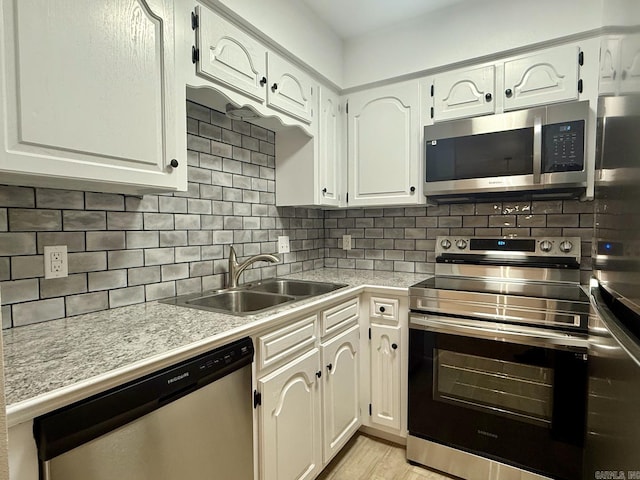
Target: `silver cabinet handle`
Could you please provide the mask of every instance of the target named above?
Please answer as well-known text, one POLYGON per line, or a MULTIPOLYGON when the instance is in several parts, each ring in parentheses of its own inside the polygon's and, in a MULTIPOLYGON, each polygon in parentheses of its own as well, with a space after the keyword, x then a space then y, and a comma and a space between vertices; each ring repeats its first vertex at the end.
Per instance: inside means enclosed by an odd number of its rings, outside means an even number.
POLYGON ((534 119, 534 127, 533 150, 533 184, 541 184, 542 160, 542 118, 537 115, 534 119))

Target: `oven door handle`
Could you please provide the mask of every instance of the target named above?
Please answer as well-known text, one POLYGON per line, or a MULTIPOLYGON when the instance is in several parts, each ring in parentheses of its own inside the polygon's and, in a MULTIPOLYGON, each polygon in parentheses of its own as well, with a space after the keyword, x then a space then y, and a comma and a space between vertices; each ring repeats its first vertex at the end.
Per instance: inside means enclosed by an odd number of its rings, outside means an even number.
POLYGON ((587 338, 554 331, 499 323, 457 318, 442 317, 423 314, 410 313, 409 328, 430 331, 439 333, 486 339, 494 341, 541 347, 559 350, 570 350, 585 353, 588 347, 588 342, 587 338))

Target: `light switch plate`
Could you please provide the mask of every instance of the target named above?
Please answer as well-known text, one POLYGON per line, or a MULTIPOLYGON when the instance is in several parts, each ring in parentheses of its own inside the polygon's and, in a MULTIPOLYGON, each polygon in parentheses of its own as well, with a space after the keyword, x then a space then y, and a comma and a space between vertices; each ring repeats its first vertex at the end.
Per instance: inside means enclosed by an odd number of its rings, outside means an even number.
POLYGON ((290 253, 290 248, 289 237, 287 236, 278 236, 278 253, 290 253))
POLYGON ((59 278, 68 277, 67 247, 66 244, 59 246, 44 246, 44 271, 45 279, 59 278))

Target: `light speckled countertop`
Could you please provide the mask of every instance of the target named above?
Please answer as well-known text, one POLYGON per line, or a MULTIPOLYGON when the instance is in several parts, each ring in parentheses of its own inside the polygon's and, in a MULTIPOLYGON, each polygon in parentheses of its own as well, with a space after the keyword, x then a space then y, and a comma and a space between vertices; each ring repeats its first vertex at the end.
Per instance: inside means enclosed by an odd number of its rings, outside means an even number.
POLYGON ((349 284, 349 287, 324 295, 293 303, 267 313, 245 316, 235 316, 153 302, 129 306, 12 329, 4 332, 5 383, 8 420, 12 425, 68 403, 73 402, 246 335, 250 335, 277 323, 291 314, 334 298, 345 298, 361 291, 363 286, 376 286, 399 289, 398 293, 404 292, 411 285, 425 279, 429 275, 340 269, 321 269, 288 275, 288 278, 349 284))

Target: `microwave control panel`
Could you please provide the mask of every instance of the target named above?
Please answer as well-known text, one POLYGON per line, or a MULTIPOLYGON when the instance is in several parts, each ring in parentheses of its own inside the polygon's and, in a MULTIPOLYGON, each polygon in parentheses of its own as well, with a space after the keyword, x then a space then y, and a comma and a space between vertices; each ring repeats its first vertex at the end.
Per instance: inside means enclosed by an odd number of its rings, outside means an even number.
POLYGON ((579 120, 543 126, 543 169, 544 173, 579 171, 584 170, 584 120, 579 120))

